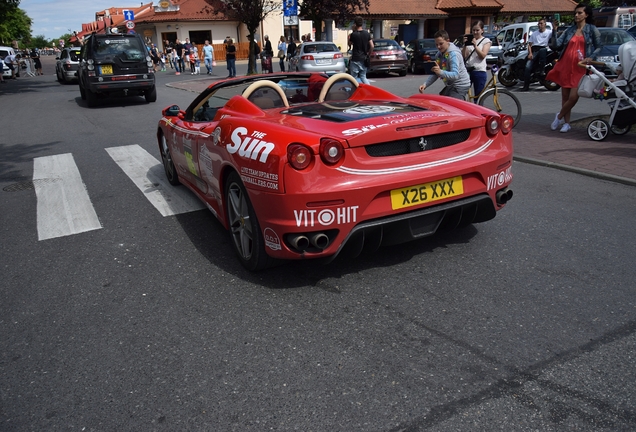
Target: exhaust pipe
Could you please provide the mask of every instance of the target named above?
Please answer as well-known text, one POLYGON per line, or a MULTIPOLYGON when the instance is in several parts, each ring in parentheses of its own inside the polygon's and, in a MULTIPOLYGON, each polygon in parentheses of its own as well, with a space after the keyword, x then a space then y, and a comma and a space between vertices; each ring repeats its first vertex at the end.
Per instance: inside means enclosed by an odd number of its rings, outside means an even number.
POLYGON ((505 188, 498 191, 497 190, 496 196, 496 200, 497 204, 502 205, 506 204, 512 197, 513 196, 513 192, 507 188, 505 188))
POLYGON ((313 246, 322 250, 326 248, 329 244, 329 238, 326 234, 322 233, 315 233, 310 236, 309 240, 311 244, 313 246))
POLYGON ((301 252, 306 250, 309 247, 310 243, 308 238, 304 235, 293 235, 289 240, 292 246, 296 249, 301 251, 301 252))

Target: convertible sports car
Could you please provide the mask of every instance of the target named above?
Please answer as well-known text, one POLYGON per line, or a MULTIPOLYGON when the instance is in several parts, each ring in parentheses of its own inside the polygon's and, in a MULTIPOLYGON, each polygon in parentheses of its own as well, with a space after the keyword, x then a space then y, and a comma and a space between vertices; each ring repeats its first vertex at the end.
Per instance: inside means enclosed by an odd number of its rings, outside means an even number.
POLYGON ((230 232, 234 248, 242 264, 249 270, 263 269, 282 259, 333 258, 341 253, 356 256, 362 252, 431 235, 440 229, 449 229, 492 219, 513 195, 508 187, 512 179, 512 118, 471 103, 436 95, 418 94, 405 99, 370 85, 359 84, 349 75, 342 73, 329 77, 318 73, 281 73, 237 78, 213 83, 195 99, 185 111, 175 105, 165 108, 157 129, 157 138, 167 178, 172 185, 183 183, 200 198, 230 232))

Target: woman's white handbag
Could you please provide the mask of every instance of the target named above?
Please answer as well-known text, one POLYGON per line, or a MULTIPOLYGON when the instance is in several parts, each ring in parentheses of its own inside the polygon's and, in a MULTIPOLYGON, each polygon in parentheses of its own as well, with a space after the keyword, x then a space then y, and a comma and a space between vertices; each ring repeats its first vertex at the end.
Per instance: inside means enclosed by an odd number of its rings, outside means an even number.
POLYGON ((598 90, 603 86, 604 82, 602 81, 601 77, 595 74, 585 74, 581 79, 578 86, 578 94, 580 97, 591 98, 594 96, 594 90, 598 90))

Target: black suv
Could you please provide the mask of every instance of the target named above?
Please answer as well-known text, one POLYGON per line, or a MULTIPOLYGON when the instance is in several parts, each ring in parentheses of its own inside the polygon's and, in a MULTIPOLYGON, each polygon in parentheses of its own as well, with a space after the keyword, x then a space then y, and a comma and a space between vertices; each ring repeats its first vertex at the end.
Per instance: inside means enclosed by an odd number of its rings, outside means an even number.
POLYGON ((155 102, 157 98, 153 63, 144 44, 143 39, 137 34, 93 34, 86 38, 81 51, 81 58, 78 72, 79 86, 82 99, 86 100, 90 107, 95 106, 98 96, 107 97, 113 95, 143 95, 148 103, 155 102))

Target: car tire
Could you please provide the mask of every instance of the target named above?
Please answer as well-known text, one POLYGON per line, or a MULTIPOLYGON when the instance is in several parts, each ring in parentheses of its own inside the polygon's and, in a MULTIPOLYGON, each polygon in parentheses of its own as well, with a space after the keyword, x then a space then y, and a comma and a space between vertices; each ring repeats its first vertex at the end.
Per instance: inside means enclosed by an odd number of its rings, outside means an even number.
POLYGON ((79 84, 80 94, 82 100, 86 100, 86 93, 83 86, 81 85, 81 81, 79 84))
POLYGON ((63 83, 63 79, 61 77, 58 69, 56 69, 56 74, 57 80, 59 83, 63 83))
POLYGON ((168 181, 171 185, 176 186, 180 184, 177 172, 173 162, 168 144, 164 134, 162 132, 160 140, 160 150, 165 173, 168 181))
POLYGON ((87 102, 88 107, 95 107, 97 104, 97 95, 89 89, 85 89, 86 100, 87 102))
POLYGON ((151 90, 146 90, 144 96, 147 103, 149 103, 156 102, 157 98, 157 95, 156 88, 154 85, 151 90))
POLYGON ((228 177, 226 182, 225 193, 226 215, 233 247, 242 265, 249 271, 261 270, 272 266, 274 261, 265 251, 264 239, 255 213, 246 190, 237 172, 232 172, 228 177))
POLYGON ((406 67, 405 69, 400 71, 399 74, 400 77, 406 76, 407 72, 406 67))

